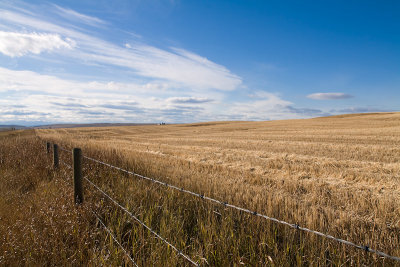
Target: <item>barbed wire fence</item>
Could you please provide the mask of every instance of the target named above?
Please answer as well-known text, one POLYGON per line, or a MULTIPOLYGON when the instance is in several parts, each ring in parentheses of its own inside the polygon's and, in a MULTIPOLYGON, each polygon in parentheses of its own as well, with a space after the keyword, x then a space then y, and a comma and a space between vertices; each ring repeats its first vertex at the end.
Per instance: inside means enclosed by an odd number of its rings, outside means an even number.
MULTIPOLYGON (((112 232, 106 225, 100 217, 96 212, 92 210, 91 212, 96 218, 99 223, 110 236, 112 238, 113 242, 117 244, 121 249, 125 255, 129 260, 131 262, 132 266, 138 267, 138 265, 132 257, 128 252, 118 240, 114 234, 112 232)), ((72 166, 61 159, 59 159, 59 162, 69 170, 73 171, 73 166, 72 166)), ((67 150, 60 147, 60 150, 66 152, 71 152, 67 150)), ((70 182, 73 183, 73 181, 70 182)))
MULTIPOLYGON (((221 205, 246 213, 289 227, 293 229, 306 232, 320 236, 367 252, 376 254, 382 257, 400 262, 400 257, 393 256, 365 245, 360 245, 353 242, 335 237, 318 231, 303 227, 296 223, 291 223, 275 218, 241 207, 219 200, 188 190, 182 187, 180 187, 149 177, 144 176, 136 173, 113 165, 84 155, 82 157, 88 160, 108 167, 147 181, 191 195, 201 199, 207 201, 221 205)), ((86 177, 83 177, 85 180, 106 197, 125 212, 136 221, 155 235, 174 250, 181 256, 194 265, 198 266, 200 265, 184 254, 164 238, 160 236, 154 231, 146 225, 124 207, 112 198, 86 177)), ((73 167, 66 163, 61 161, 69 169, 73 170, 73 167)), ((65 152, 71 152, 71 151, 61 147, 58 148, 65 152)), ((49 150, 47 145, 48 153, 49 150)))
POLYGON ((169 246, 181 256, 187 260, 187 261, 196 266, 200 266, 197 263, 179 250, 173 245, 148 226, 134 215, 127 209, 124 207, 102 190, 95 184, 91 181, 85 177, 83 177, 83 178, 112 202, 118 207, 124 211, 127 214, 141 225, 148 230, 159 239, 169 246))
MULTIPOLYGON (((191 264, 195 266, 200 266, 200 265, 180 250, 166 239, 159 234, 154 230, 147 225, 131 212, 99 187, 99 186, 94 183, 86 177, 82 175, 82 179, 86 181, 105 197, 112 202, 112 203, 123 211, 138 223, 150 232, 169 247, 173 249, 178 255, 182 257, 191 264)), ((111 231, 105 225, 97 215, 94 211, 93 213, 105 229, 111 236, 114 241, 119 245, 129 259, 130 259, 134 266, 137 266, 136 262, 132 258, 129 254, 118 241, 111 231)), ((62 164, 68 168, 68 169, 73 170, 73 167, 62 160, 59 160, 62 164)), ((59 149, 65 152, 71 152, 63 148, 59 147, 59 149)))
MULTIPOLYGON (((114 242, 115 243, 121 248, 125 255, 130 261, 132 264, 132 266, 138 267, 137 263, 135 261, 127 251, 117 239, 110 229, 109 229, 100 217, 96 212, 92 211, 92 213, 96 218, 97 220, 107 233, 110 235, 114 242)), ((59 162, 61 162, 63 166, 70 170, 73 170, 73 167, 61 159, 59 159, 59 162)), ((67 152, 69 152, 69 151, 60 147, 60 150, 67 152)), ((89 179, 83 178, 85 179, 95 186, 93 183, 88 180, 89 179)))
POLYGON ((99 222, 107 232, 112 238, 115 243, 121 248, 127 257, 133 265, 134 266, 138 267, 137 263, 136 263, 130 255, 122 245, 113 234, 111 231, 105 224, 98 215, 94 212, 92 212, 93 214, 99 222))

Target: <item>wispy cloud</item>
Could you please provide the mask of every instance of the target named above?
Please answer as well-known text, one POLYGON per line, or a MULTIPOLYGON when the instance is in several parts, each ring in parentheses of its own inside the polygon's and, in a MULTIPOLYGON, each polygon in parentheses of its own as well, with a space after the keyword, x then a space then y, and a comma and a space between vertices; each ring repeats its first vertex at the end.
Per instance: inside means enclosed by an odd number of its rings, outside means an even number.
POLYGON ((57 106, 72 108, 77 108, 75 107, 84 108, 89 106, 77 103, 67 102, 68 103, 52 102, 48 102, 51 104, 57 106))
POLYGON ((307 96, 307 98, 318 100, 337 100, 344 99, 353 98, 353 96, 349 94, 337 92, 333 92, 331 93, 314 93, 307 96))
MULTIPOLYGON (((0 114, 3 114, 0 121, 16 121, 27 118, 37 121, 43 121, 49 118, 44 114, 51 113, 51 120, 66 122, 102 122, 106 121, 113 122, 144 122, 165 121, 176 122, 188 120, 188 113, 191 120, 195 117, 201 118, 202 114, 193 114, 194 110, 200 110, 200 108, 190 107, 174 107, 169 100, 177 92, 172 89, 166 93, 162 84, 148 83, 141 84, 135 83, 125 83, 90 81, 84 82, 63 79, 48 75, 43 75, 30 71, 14 71, 0 67, 0 93, 8 93, 7 99, 0 99, 0 114), (30 107, 24 110, 21 114, 21 107, 30 107), (179 113, 183 116, 171 116, 179 113), (152 98, 155 93, 159 98, 152 98)), ((187 99, 205 100, 205 97, 191 97, 187 99)))
POLYGON ((385 109, 373 107, 347 107, 349 108, 336 109, 332 109, 330 112, 337 114, 352 113, 362 113, 379 112, 388 112, 397 111, 399 110, 389 109, 385 109))
POLYGON ((4 114, 0 118, 2 122, 11 121, 16 122, 29 119, 34 121, 73 122, 151 122, 159 121, 174 122, 187 122, 213 120, 261 120, 308 117, 321 114, 319 110, 310 110, 295 109, 292 103, 283 99, 279 95, 265 92, 256 92, 252 98, 232 103, 222 103, 219 95, 214 95, 210 98, 208 92, 204 95, 176 97, 179 91, 172 88, 164 92, 163 87, 153 83, 145 84, 90 81, 82 82, 63 79, 48 75, 43 75, 30 71, 16 71, 0 68, 0 93, 7 92, 9 98, 0 100, 0 113, 4 114), (20 107, 30 107, 22 109, 20 107))
MULTIPOLYGON (((21 12, 21 9, 15 10, 0 9, 0 27, 13 28, 15 32, 19 31, 23 29, 27 31, 50 33, 58 36, 62 36, 63 40, 73 40, 77 43, 73 53, 65 53, 64 55, 75 60, 77 64, 94 63, 106 66, 116 66, 125 68, 132 71, 139 76, 161 80, 165 80, 183 86, 189 87, 195 90, 206 90, 210 89, 227 90, 235 90, 242 83, 242 79, 238 76, 232 73, 225 67, 189 51, 179 48, 163 49, 142 43, 135 42, 124 47, 94 36, 76 28, 63 26, 65 22, 56 23, 43 14, 32 15, 27 12, 21 12)), ((57 7, 57 12, 59 12, 59 7, 57 7)))
POLYGON ((168 86, 168 84, 154 82, 140 83, 125 83, 110 81, 106 82, 96 81, 81 81, 64 79, 51 75, 45 75, 30 71, 16 71, 0 67, 0 92, 15 91, 26 91, 47 93, 52 95, 75 96, 75 95, 86 96, 91 94, 95 94, 99 96, 108 95, 108 96, 115 95, 139 93, 156 93, 163 92, 168 86))
POLYGON ((57 72, 47 71, 44 75, 41 69, 26 65, 23 70, 11 70, 0 63, 0 94, 8 96, 0 99, 0 122, 16 122, 20 121, 81 123, 98 122, 188 122, 212 120, 260 120, 309 117, 324 113, 320 110, 298 108, 277 94, 260 91, 253 93, 252 97, 237 98, 234 94, 243 93, 242 78, 224 66, 186 49, 173 47, 156 47, 145 43, 145 38, 138 38, 134 35, 123 33, 125 38, 101 38, 116 30, 111 25, 95 17, 89 16, 70 9, 50 4, 38 6, 24 3, 18 7, 0 2, 0 38, 0 52, 9 57, 22 57, 30 54, 29 60, 39 60, 67 70, 57 72), (85 76, 85 70, 96 74, 92 76, 85 76), (101 71, 109 75, 97 75, 101 71), (126 74, 115 77, 121 72, 126 74))
POLYGON ((213 100, 209 98, 195 97, 170 97, 172 98, 168 98, 167 101, 172 103, 179 104, 198 104, 212 102, 213 100))
POLYGON ((294 103, 284 100, 277 94, 270 93, 262 91, 252 93, 252 99, 248 101, 242 102, 237 102, 232 104, 229 108, 227 114, 235 119, 246 120, 262 120, 281 119, 289 117, 294 117, 294 114, 287 109, 294 103))
POLYGON ((75 42, 68 38, 63 39, 57 34, 35 33, 26 33, 10 32, 0 31, 0 53, 12 57, 20 57, 30 53, 35 54, 39 54, 43 52, 50 52, 59 49, 71 49, 75 46, 75 42))
POLYGON ((67 19, 77 23, 84 23, 88 25, 95 26, 103 25, 107 24, 107 22, 103 20, 96 17, 90 16, 83 14, 82 14, 71 9, 65 8, 62 7, 54 4, 54 8, 55 7, 57 11, 56 12, 61 16, 67 19))
POLYGON ((4 116, 6 115, 10 115, 19 116, 23 115, 34 116, 32 115, 38 116, 36 115, 42 116, 49 115, 49 113, 42 112, 38 112, 30 110, 24 109, 26 110, 10 110, 0 111, 0 114, 4 116))
POLYGON ((103 104, 99 106, 105 108, 109 109, 124 110, 139 110, 137 103, 133 102, 135 103, 129 104, 125 104, 125 102, 119 102, 121 103, 107 104, 103 104))

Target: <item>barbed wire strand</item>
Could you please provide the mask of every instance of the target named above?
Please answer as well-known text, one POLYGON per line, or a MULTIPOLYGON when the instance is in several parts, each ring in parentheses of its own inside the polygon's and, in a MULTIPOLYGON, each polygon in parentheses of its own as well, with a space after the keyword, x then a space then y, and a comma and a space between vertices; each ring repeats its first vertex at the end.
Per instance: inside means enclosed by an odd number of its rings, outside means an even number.
MULTIPOLYGON (((288 226, 295 229, 300 230, 321 236, 362 250, 369 252, 374 253, 383 257, 398 261, 400 261, 400 257, 392 256, 380 251, 371 248, 367 246, 358 245, 352 242, 342 239, 317 231, 303 227, 298 224, 293 224, 265 215, 243 208, 218 200, 178 187, 164 182, 135 173, 95 159, 86 156, 82 156, 87 159, 98 163, 118 170, 140 178, 177 190, 181 192, 187 193, 194 196, 219 204, 244 212, 275 222, 281 224, 288 226)), ((63 149, 65 151, 69 151, 67 150, 63 149)))
POLYGON ((112 233, 110 229, 106 226, 99 216, 93 211, 92 212, 103 227, 108 233, 111 236, 115 243, 119 245, 119 246, 124 252, 129 259, 133 264, 134 266, 138 267, 137 263, 136 263, 126 250, 124 248, 122 245, 116 238, 112 233))
POLYGON ((62 160, 59 160, 61 163, 69 169, 72 169, 72 166, 71 166, 62 160))
MULTIPOLYGON (((138 267, 138 266, 131 256, 129 254, 124 248, 118 241, 114 235, 112 233, 107 227, 97 214, 93 211, 92 212, 101 224, 110 235, 114 241, 114 242, 118 244, 123 251, 133 264, 134 266, 138 267)), ((61 160, 60 161, 61 163, 67 167, 67 168, 72 169, 72 166, 68 164, 61 160)))
POLYGON ((187 261, 196 266, 200 265, 194 261, 178 249, 164 238, 157 233, 139 219, 128 210, 112 198, 95 184, 86 177, 82 177, 99 191, 117 206, 127 213, 127 214, 148 230, 165 243, 178 253, 178 255, 179 255, 186 259, 187 261))
POLYGON ((59 147, 60 150, 66 152, 72 152, 69 150, 65 149, 61 147, 59 147))
POLYGON ((364 245, 358 245, 352 242, 342 239, 317 231, 308 228, 302 227, 298 224, 294 224, 281 220, 244 208, 240 207, 218 200, 208 197, 204 195, 193 192, 167 183, 132 172, 101 161, 86 156, 82 156, 87 159, 98 163, 118 170, 149 181, 186 193, 200 198, 206 200, 247 213, 281 224, 288 226, 295 229, 300 230, 324 237, 365 251, 368 252, 374 253, 383 257, 398 261, 400 261, 400 257, 392 256, 380 251, 373 249, 368 246, 364 245))

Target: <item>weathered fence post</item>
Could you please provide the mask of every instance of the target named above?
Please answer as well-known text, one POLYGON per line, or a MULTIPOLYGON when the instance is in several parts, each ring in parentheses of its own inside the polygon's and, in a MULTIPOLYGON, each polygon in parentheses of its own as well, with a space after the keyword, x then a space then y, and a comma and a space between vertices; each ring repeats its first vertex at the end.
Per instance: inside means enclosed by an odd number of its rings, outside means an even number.
POLYGON ((48 141, 46 144, 47 153, 50 153, 50 144, 48 141))
POLYGON ((58 168, 59 164, 59 157, 58 150, 58 146, 59 145, 55 144, 53 146, 53 162, 54 168, 58 168))
POLYGON ((73 163, 74 183, 74 200, 76 204, 80 204, 83 202, 83 198, 82 177, 82 152, 80 148, 74 148, 73 151, 73 163))

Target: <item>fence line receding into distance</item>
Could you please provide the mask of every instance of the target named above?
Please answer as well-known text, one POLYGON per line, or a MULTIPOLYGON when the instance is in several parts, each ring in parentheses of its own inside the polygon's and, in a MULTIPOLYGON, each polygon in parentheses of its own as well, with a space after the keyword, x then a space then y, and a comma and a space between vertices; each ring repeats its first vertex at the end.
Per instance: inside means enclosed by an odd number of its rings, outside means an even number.
MULTIPOLYGON (((251 214, 276 223, 288 226, 294 229, 303 231, 320 236, 336 241, 343 244, 348 245, 367 252, 374 253, 382 257, 390 259, 397 261, 400 261, 400 257, 392 256, 378 250, 370 248, 369 246, 363 245, 359 245, 349 241, 342 239, 317 231, 304 227, 302 227, 296 223, 294 224, 281 220, 244 208, 236 206, 232 204, 209 197, 202 194, 196 193, 186 189, 175 186, 159 180, 141 175, 110 164, 84 155, 82 157, 93 162, 115 169, 141 179, 147 180, 160 185, 176 190, 180 192, 186 193, 199 198, 205 200, 247 213, 251 214)), ((100 188, 85 177, 84 178, 85 180, 92 184, 95 188, 101 192, 108 198, 130 215, 136 220, 140 223, 141 221, 103 191, 100 188)), ((163 238, 158 236, 162 240, 178 252, 178 254, 182 256, 190 262, 196 265, 198 265, 188 257, 182 253, 163 238)), ((67 152, 71 152, 72 151, 59 147, 60 150, 67 152)), ((144 227, 153 232, 153 234, 158 235, 148 227, 141 223, 144 227)), ((72 167, 67 164, 63 162, 62 163, 66 165, 72 169, 72 167)))
MULTIPOLYGON (((81 159, 82 154, 76 151, 82 151, 78 148, 74 148, 72 153, 74 154, 73 161, 73 167, 61 160, 60 162, 64 165, 69 169, 73 170, 74 174, 74 188, 78 182, 81 186, 82 182, 82 179, 86 180, 90 184, 98 191, 104 196, 110 200, 114 204, 121 209, 138 223, 148 230, 160 240, 176 251, 178 255, 182 257, 190 263, 195 266, 199 266, 199 264, 197 263, 188 256, 178 249, 155 231, 148 226, 143 222, 136 216, 132 214, 129 210, 120 204, 106 193, 98 186, 86 177, 81 175, 83 174, 80 172, 75 172, 77 167, 81 172, 82 167, 77 165, 81 165, 81 159)), ((134 261, 127 252, 117 240, 109 229, 105 225, 97 215, 97 214, 93 212, 99 221, 117 244, 122 248, 125 253, 135 266, 137 266, 134 261)), ((81 204, 83 201, 83 192, 81 187, 78 193, 75 190, 74 195, 74 200, 76 204, 81 204)), ((60 147, 60 150, 67 152, 69 151, 60 147)), ((54 153, 59 153, 56 149, 54 153)))

